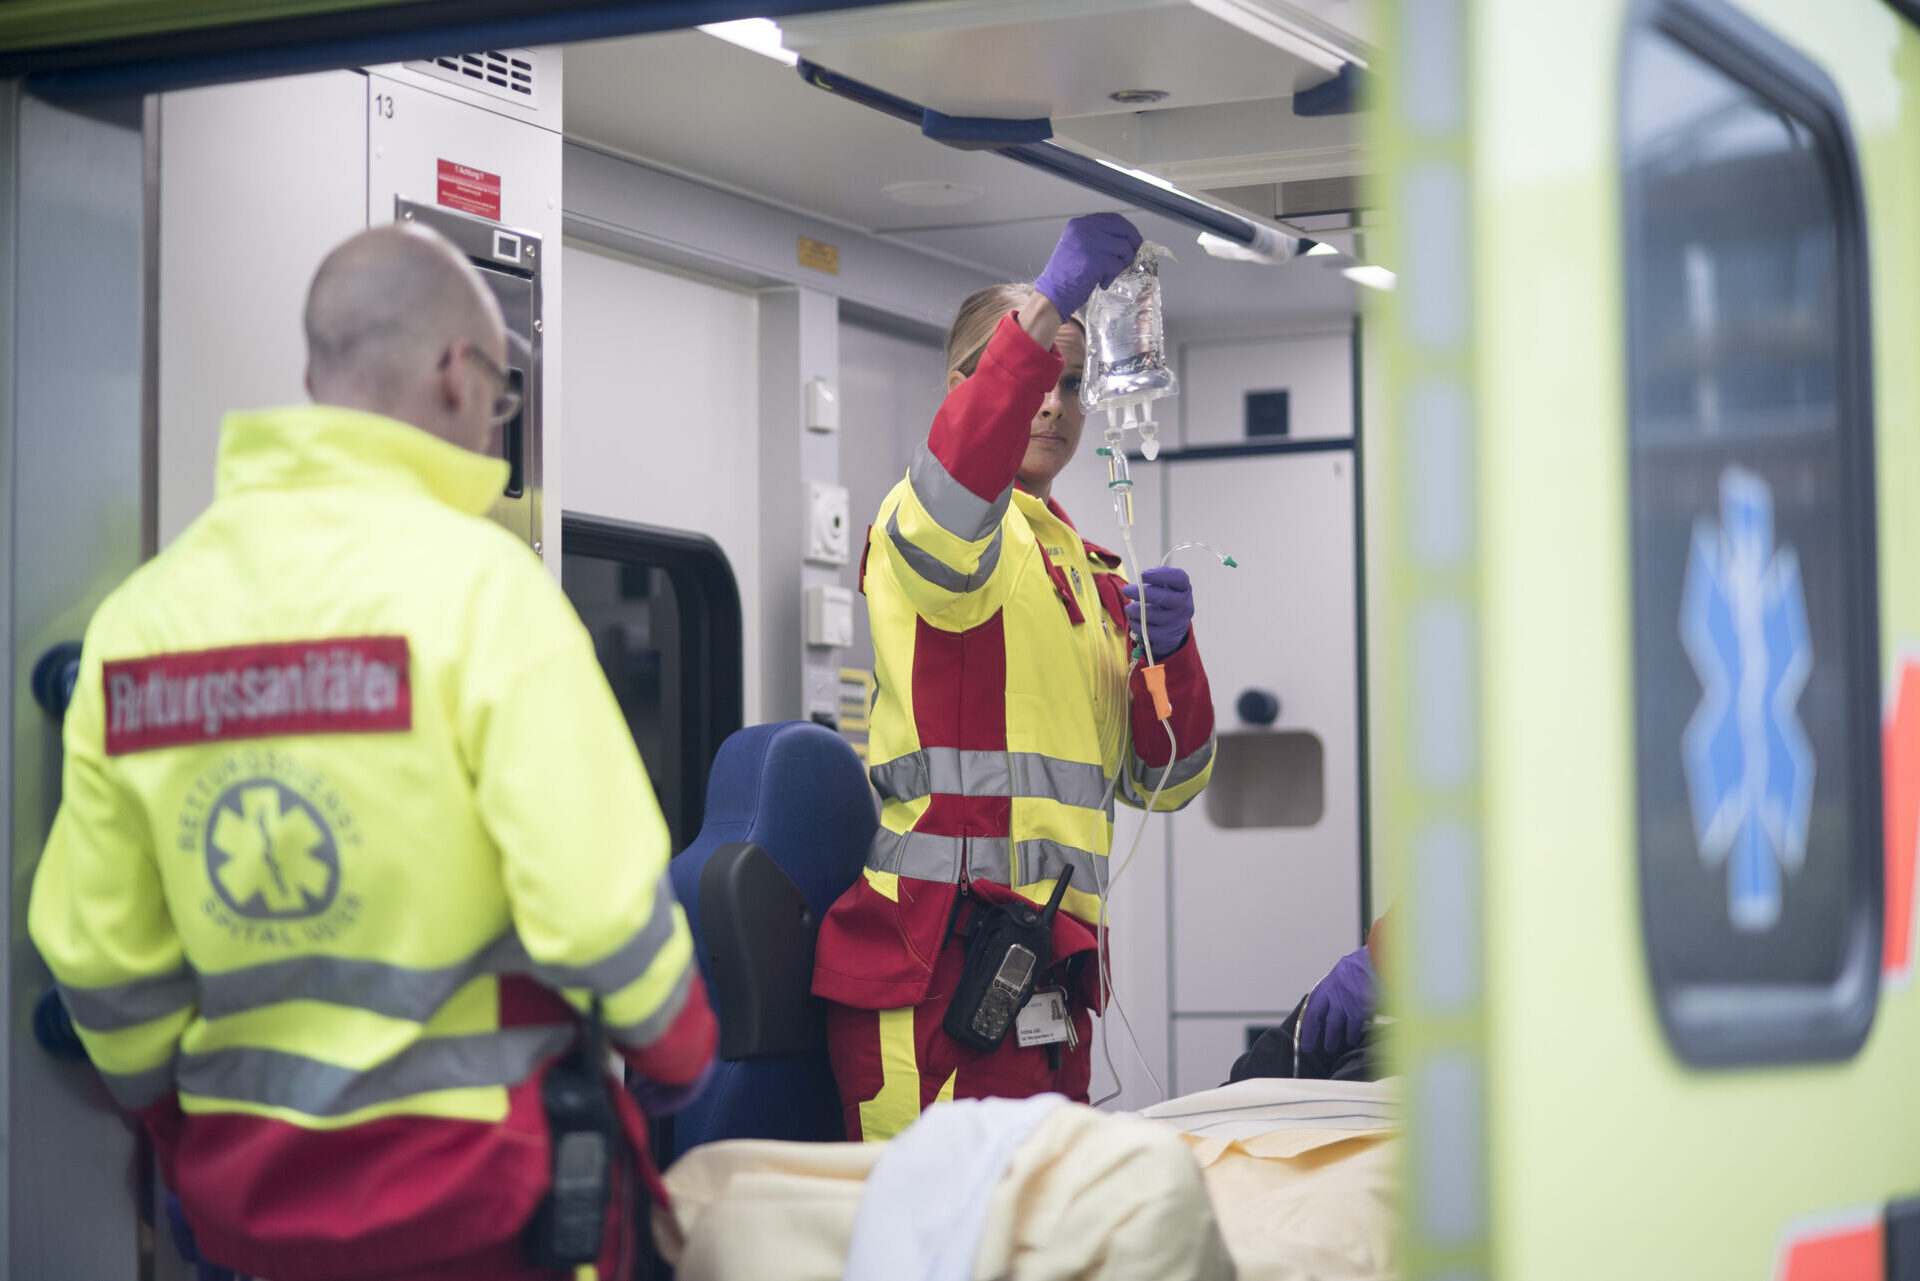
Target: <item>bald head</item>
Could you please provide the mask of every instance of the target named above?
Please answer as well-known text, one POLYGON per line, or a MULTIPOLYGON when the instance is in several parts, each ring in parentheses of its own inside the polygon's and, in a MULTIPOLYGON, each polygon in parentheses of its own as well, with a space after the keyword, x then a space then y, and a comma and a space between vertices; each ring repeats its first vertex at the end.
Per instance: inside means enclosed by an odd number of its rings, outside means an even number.
POLYGON ((469 347, 498 368, 506 364, 505 332, 498 305, 467 259, 440 234, 415 224, 394 224, 361 232, 334 249, 321 264, 310 287, 304 317, 308 351, 308 389, 316 402, 380 413, 410 423, 463 447, 487 452, 492 431, 490 409, 499 384, 482 362, 469 358, 469 347))

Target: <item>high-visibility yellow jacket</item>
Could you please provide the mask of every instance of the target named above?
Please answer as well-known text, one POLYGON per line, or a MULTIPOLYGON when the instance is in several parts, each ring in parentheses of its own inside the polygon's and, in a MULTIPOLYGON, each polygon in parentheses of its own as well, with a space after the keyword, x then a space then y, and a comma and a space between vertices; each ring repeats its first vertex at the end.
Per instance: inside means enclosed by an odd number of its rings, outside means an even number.
POLYGON ((639 1069, 670 1085, 696 1080, 710 1059, 715 1031, 683 914, 665 877, 669 833, 583 625, 534 555, 480 515, 505 485, 506 467, 390 419, 331 407, 232 415, 223 426, 215 503, 176 542, 111 594, 93 618, 65 728, 64 798, 34 882, 29 928, 113 1097, 146 1120, 207 1257, 279 1281, 423 1269, 447 1258, 474 1260, 463 1276, 515 1275, 518 1231, 551 1180, 540 1074, 573 1040, 573 1008, 598 995, 613 1040, 639 1069))
POLYGON ((881 824, 863 875, 824 920, 817 953, 815 992, 858 1008, 893 1009, 922 1003, 959 886, 1007 888, 1038 903, 1048 898, 1064 868, 1074 868, 1055 937, 1056 959, 1092 944, 1081 923, 1095 923, 1112 837, 1112 796, 1143 807, 1164 778, 1158 809, 1179 809, 1201 792, 1210 777, 1214 746, 1212 697, 1193 637, 1163 661, 1172 702, 1171 745, 1138 670, 1133 670, 1118 558, 1083 540, 1057 504, 1044 502, 1014 485, 1035 414, 1063 368, 1059 357, 1040 348, 1010 317, 1003 318, 974 372, 947 397, 907 476, 884 499, 870 536, 862 573, 876 658, 877 689, 869 730, 871 777, 883 800, 881 824))

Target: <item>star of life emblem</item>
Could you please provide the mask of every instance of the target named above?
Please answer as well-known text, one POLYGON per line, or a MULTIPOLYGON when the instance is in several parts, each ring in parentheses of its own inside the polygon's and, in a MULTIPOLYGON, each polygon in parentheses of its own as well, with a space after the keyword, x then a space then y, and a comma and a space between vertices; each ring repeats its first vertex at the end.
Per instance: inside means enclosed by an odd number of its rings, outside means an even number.
POLYGON ((1763 479, 1739 467, 1729 467, 1722 475, 1720 521, 1704 517, 1695 524, 1682 594, 1679 633, 1703 688, 1702 698, 1683 734, 1682 757, 1700 858, 1708 868, 1726 866, 1729 921, 1742 932, 1765 931, 1779 921, 1784 901, 1784 881, 1805 862, 1816 762, 1797 707, 1813 664, 1813 654, 1798 558, 1792 546, 1775 547, 1772 492, 1763 479))
POLYGON ((206 841, 209 875, 217 892, 231 910, 252 919, 299 919, 319 916, 332 905, 339 883, 339 855, 333 835, 315 805, 291 788, 271 778, 251 778, 230 787, 211 810, 206 841))

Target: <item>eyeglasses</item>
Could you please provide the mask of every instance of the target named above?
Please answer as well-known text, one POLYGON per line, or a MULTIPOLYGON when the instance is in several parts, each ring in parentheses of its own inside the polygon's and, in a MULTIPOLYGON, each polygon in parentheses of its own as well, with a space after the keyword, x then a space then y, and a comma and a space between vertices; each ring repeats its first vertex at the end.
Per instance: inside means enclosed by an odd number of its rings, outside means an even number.
MULTIPOLYGON (((490 421, 495 427, 509 422, 521 408, 523 397, 520 389, 513 385, 510 374, 494 362, 475 344, 469 341, 465 352, 499 383, 501 389, 493 402, 490 421)), ((443 368, 452 354, 450 350, 441 362, 443 368)))

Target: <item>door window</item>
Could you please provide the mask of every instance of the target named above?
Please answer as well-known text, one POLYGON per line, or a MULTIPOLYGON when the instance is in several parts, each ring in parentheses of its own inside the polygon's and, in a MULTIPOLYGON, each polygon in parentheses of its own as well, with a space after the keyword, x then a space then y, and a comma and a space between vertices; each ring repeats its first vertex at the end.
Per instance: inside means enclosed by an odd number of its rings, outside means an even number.
POLYGON ((1689 0, 1653 7, 1625 44, 1623 147, 1639 858, 1645 940, 1663 1020, 1676 1052, 1698 1066, 1848 1056, 1864 1039, 1877 987, 1881 901, 1877 621, 1866 249, 1857 169, 1840 99, 1821 71, 1722 4, 1689 0))
POLYGON ((563 521, 563 587, 594 641, 595 650, 632 734, 669 827, 675 852, 686 848, 703 824, 708 773, 721 741, 741 727, 743 671, 741 617, 736 582, 724 554, 708 537, 568 513, 563 521))

